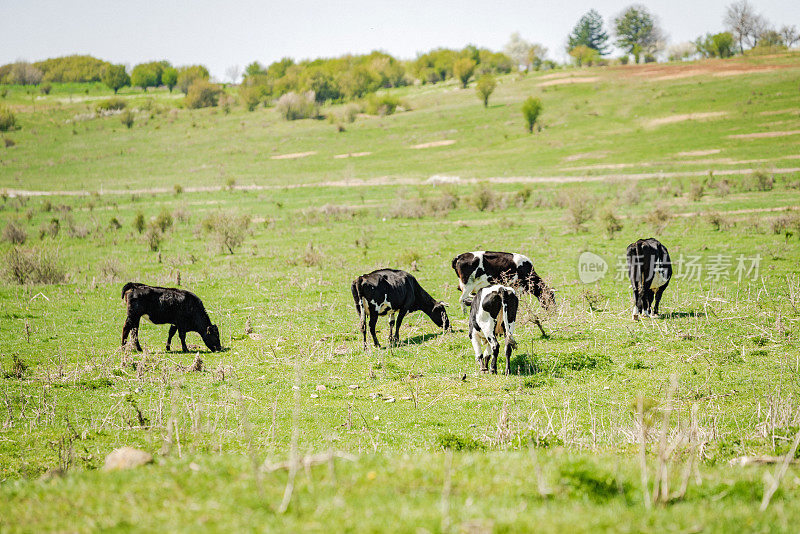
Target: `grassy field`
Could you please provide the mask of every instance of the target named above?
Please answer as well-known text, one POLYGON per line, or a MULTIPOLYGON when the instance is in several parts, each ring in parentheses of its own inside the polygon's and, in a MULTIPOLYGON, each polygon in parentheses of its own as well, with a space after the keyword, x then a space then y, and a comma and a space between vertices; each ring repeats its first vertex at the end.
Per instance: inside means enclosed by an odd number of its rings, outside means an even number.
MULTIPOLYGON (((409 110, 385 117, 360 116, 340 133, 331 120, 283 122, 272 109, 186 110, 167 91, 121 93, 138 112, 130 131, 115 117, 91 117, 96 101, 111 95, 100 86, 64 86, 42 97, 11 86, 4 101, 17 112, 19 130, 3 135, 15 145, 0 149, 0 218, 4 272, 16 251, 48 251, 47 261, 66 276, 63 284, 16 284, 5 271, 0 295, 0 531, 205 530, 488 531, 655 531, 795 531, 800 515, 800 476, 792 463, 772 492, 779 465, 728 465, 735 457, 787 455, 800 428, 800 211, 800 54, 773 57, 620 68, 571 70, 502 79, 486 110, 473 92, 445 84, 397 90, 409 110), (524 297, 511 376, 477 375, 451 259, 459 252, 484 249, 518 251, 531 257, 538 273, 557 289, 558 310, 546 314, 532 297, 524 297), (402 326, 400 348, 362 350, 349 284, 357 275, 385 266, 409 269, 432 295, 449 303, 453 331, 442 333, 422 314, 411 315, 402 326), (188 335, 192 353, 164 352, 167 327, 141 324, 142 354, 119 349, 124 310, 119 289, 128 280, 189 288, 200 296, 223 334, 224 352, 209 354, 196 334, 188 335), (632 322, 629 282, 618 271, 627 243, 653 234, 681 264, 662 302, 662 318, 632 322), (103 457, 123 444, 153 453, 155 464, 124 472, 102 472, 103 457), (544 101, 541 131, 528 135, 519 112, 520 102, 531 93, 544 101), (588 285, 578 280, 578 257, 588 250, 608 263, 606 276, 588 285), (233 255, 220 247, 220 219, 248 230, 233 255), (294 459, 333 452, 342 456, 296 471, 294 459), (11 244, 9 226, 27 235, 24 245, 11 244), (438 141, 455 142, 427 148, 409 147, 438 141), (164 234, 148 228, 160 218, 164 234), (161 238, 154 252, 147 236, 161 238)), ((380 320, 378 338, 386 345, 389 327, 380 320)), ((341 105, 322 110, 340 115, 341 105)))

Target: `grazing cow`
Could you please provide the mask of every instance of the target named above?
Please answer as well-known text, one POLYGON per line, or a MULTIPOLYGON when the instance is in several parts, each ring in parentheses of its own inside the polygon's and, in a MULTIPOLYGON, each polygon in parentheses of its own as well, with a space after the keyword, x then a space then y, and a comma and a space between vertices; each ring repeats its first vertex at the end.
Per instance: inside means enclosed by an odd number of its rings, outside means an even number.
POLYGON ((500 346, 497 336, 504 334, 506 338, 505 354, 506 358, 505 374, 510 374, 511 351, 516 347, 516 342, 513 337, 513 333, 519 301, 513 288, 501 285, 494 285, 478 290, 470 305, 469 333, 475 353, 475 357, 481 372, 489 372, 489 362, 491 356, 491 372, 497 375, 497 362, 500 346))
POLYGON ((470 294, 481 288, 500 283, 518 286, 521 290, 533 293, 545 309, 550 310, 555 304, 554 291, 544 283, 534 270, 532 262, 528 257, 517 253, 482 251, 462 253, 452 260, 452 266, 459 280, 459 287, 462 291, 461 299, 462 309, 466 312, 467 303, 470 294))
POLYGON ((626 254, 628 272, 633 291, 634 301, 633 320, 639 320, 639 315, 658 317, 658 308, 663 293, 668 285, 672 275, 672 269, 670 256, 665 246, 654 238, 641 239, 629 245, 626 254))
POLYGON ((376 347, 380 347, 375 331, 378 316, 389 314, 390 318, 389 331, 389 346, 399 343, 399 330, 405 314, 422 310, 438 327, 448 330, 450 326, 444 303, 434 299, 423 289, 413 275, 401 270, 381 269, 358 277, 351 285, 351 291, 354 299, 356 310, 360 315, 360 325, 365 349, 367 345, 366 336, 366 320, 369 316, 369 329, 376 347))
POLYGON ((187 290, 149 286, 144 284, 128 282, 122 289, 122 298, 126 303, 127 315, 122 334, 122 347, 126 345, 129 333, 133 330, 133 340, 138 351, 142 350, 138 337, 139 323, 142 316, 155 324, 171 324, 165 350, 170 351, 170 344, 175 333, 178 332, 183 352, 188 351, 185 339, 186 333, 192 331, 199 333, 207 347, 213 352, 222 350, 218 327, 212 324, 200 298, 187 290))

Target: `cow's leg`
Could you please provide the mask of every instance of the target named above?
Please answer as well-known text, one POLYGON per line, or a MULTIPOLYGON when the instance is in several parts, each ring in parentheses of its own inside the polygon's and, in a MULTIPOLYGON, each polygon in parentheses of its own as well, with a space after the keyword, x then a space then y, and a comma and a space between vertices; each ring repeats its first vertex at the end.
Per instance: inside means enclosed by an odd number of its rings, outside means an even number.
POLYGON ((400 344, 399 337, 399 331, 403 320, 406 313, 405 310, 400 310, 398 312, 395 324, 395 341, 398 346, 400 344))
POLYGON ((471 339, 475 355, 476 364, 478 365, 478 372, 483 371, 483 349, 481 341, 481 335, 477 330, 473 330, 471 337, 471 339))
POLYGON ((641 312, 640 305, 640 300, 639 295, 636 289, 634 287, 633 292, 634 307, 633 316, 633 320, 637 321, 639 320, 639 316, 641 312))
POLYGON ((170 325, 170 327, 168 335, 168 339, 166 345, 166 351, 169 351, 170 349, 171 342, 174 335, 177 331, 178 330, 177 326, 173 325, 170 325))
POLYGON ((651 315, 652 309, 651 310, 654 295, 653 290, 649 288, 646 288, 643 293, 643 310, 642 312, 643 316, 648 317, 651 315))
POLYGON ((390 310, 389 315, 389 348, 396 346, 395 328, 396 312, 390 310))
POLYGON ((511 356, 513 348, 511 343, 509 341, 510 338, 507 338, 505 347, 506 365, 505 374, 510 376, 511 372, 511 368, 510 364, 511 360, 511 356))
POLYGON ((491 352, 491 370, 492 374, 497 374, 497 359, 498 359, 500 343, 495 336, 491 336, 493 337, 488 338, 489 345, 491 352))
POLYGON ((188 348, 185 340, 187 331, 180 328, 178 328, 178 332, 179 338, 181 342, 182 350, 184 352, 188 352, 188 348))
POLYGON ((133 331, 132 335, 134 342, 136 350, 141 352, 143 350, 140 344, 138 335, 139 333, 139 323, 137 320, 137 323, 133 331))
POLYGON ((121 345, 124 349, 127 343, 128 337, 132 330, 138 328, 138 319, 135 319, 129 314, 126 318, 123 328, 121 345))
POLYGON ((661 298, 663 293, 666 288, 666 285, 663 285, 657 289, 655 293, 653 309, 653 317, 659 317, 659 306, 661 298))
POLYGON ((367 316, 369 313, 366 299, 362 299, 362 306, 360 318, 360 328, 362 335, 363 343, 363 347, 365 351, 367 347, 366 331, 367 333, 367 316))
POLYGON ((372 337, 375 347, 381 348, 376 335, 376 330, 375 330, 378 317, 378 313, 374 313, 370 309, 369 327, 370 333, 372 337))

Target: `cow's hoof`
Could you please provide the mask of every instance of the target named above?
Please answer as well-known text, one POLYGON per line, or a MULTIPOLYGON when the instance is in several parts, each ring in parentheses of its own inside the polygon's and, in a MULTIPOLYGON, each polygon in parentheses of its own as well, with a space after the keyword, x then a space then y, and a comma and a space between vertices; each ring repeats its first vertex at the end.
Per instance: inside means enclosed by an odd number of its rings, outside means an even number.
POLYGON ((639 315, 636 313, 634 313, 632 317, 633 320, 635 321, 639 321, 639 315))

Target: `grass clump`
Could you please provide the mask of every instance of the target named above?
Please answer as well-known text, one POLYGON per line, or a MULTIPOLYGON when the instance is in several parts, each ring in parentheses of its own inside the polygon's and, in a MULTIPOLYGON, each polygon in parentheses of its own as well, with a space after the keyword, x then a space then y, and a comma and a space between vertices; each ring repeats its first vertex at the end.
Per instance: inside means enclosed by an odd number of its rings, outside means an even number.
POLYGON ((436 448, 441 450, 462 451, 482 451, 486 450, 486 445, 468 436, 460 436, 450 432, 446 432, 436 436, 436 448))
POLYGON ((8 379, 13 378, 20 379, 24 378, 25 374, 28 369, 28 366, 18 355, 14 354, 12 358, 11 368, 3 373, 4 378, 8 379))
POLYGON ((366 114, 384 116, 393 114, 401 103, 397 97, 388 94, 380 95, 372 94, 367 100, 365 106, 366 114))
POLYGON ((594 216, 596 200, 589 195, 583 194, 575 194, 568 197, 566 208, 567 208, 566 221, 572 230, 577 233, 584 230, 584 224, 592 220, 594 216))
POLYGON ((101 101, 96 104, 96 109, 98 112, 119 111, 125 109, 127 105, 126 101, 124 99, 116 97, 112 97, 101 101))
POLYGON ((16 118, 13 112, 8 107, 4 106, 0 106, 0 131, 11 131, 16 129, 16 118))
POLYGON ((3 229, 2 236, 3 240, 15 245, 24 244, 27 239, 27 232, 21 225, 13 221, 9 221, 3 229))
POLYGON ((318 104, 315 99, 314 91, 311 91, 301 94, 290 92, 283 95, 279 98, 276 104, 276 110, 283 119, 287 121, 310 118, 317 118, 319 114, 318 104))
POLYGON ((5 269, 7 277, 13 282, 21 285, 32 284, 58 284, 66 281, 66 272, 59 259, 57 252, 34 249, 26 249, 14 247, 7 254, 5 260, 5 269))
POLYGON ((240 216, 229 212, 220 212, 208 216, 203 220, 202 225, 203 230, 212 235, 215 242, 221 251, 233 254, 235 249, 241 246, 249 231, 251 220, 249 216, 245 215, 240 216))

